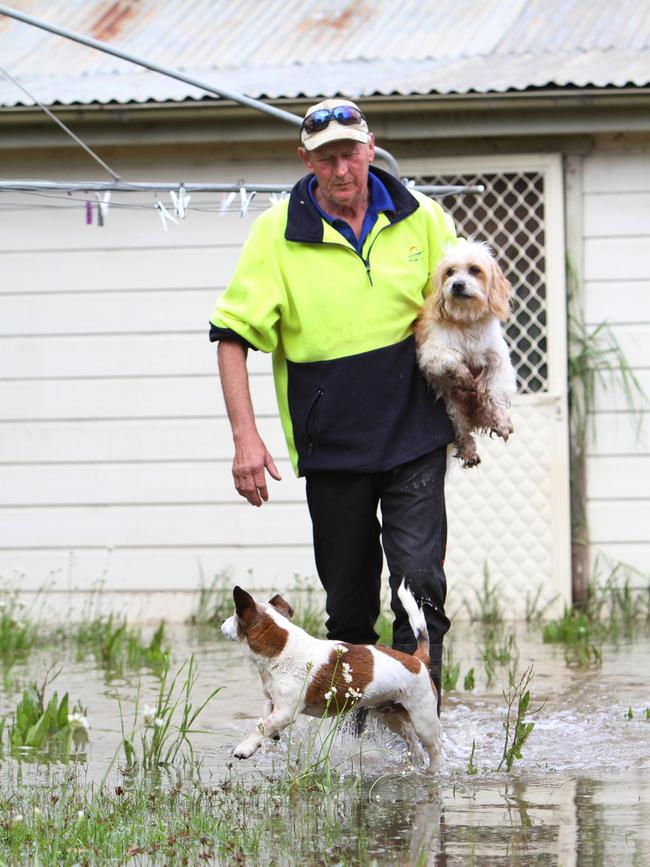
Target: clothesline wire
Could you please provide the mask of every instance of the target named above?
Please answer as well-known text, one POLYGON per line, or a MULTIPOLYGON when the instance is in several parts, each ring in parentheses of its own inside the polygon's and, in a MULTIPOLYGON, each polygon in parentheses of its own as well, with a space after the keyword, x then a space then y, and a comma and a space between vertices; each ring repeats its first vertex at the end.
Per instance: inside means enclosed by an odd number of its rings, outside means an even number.
POLYGON ((122 178, 102 159, 76 134, 52 112, 44 105, 16 79, 4 68, 0 65, 0 72, 30 99, 77 144, 111 175, 116 182, 122 178))

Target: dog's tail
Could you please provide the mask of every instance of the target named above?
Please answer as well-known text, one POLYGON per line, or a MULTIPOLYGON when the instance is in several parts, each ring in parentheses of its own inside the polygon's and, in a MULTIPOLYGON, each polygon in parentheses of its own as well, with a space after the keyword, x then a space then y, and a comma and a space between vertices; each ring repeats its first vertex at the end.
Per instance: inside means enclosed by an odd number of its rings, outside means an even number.
POLYGON ((414 655, 424 663, 428 669, 429 663, 429 635, 423 611, 418 605, 412 593, 407 587, 405 578, 403 579, 398 590, 398 596, 406 612, 417 643, 414 655))

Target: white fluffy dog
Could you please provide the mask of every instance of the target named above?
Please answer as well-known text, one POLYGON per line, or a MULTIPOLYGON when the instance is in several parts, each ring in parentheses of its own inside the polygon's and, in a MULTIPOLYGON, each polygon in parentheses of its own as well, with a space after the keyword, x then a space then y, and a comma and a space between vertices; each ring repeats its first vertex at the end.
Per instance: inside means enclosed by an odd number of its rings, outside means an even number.
POLYGON ((456 455, 467 468, 481 463, 472 431, 495 433, 506 441, 513 430, 509 412, 510 403, 516 391, 516 377, 500 325, 509 317, 510 287, 487 245, 480 242, 460 241, 447 251, 437 268, 431 293, 426 300, 415 326, 418 364, 437 395, 444 399, 455 431, 456 455))

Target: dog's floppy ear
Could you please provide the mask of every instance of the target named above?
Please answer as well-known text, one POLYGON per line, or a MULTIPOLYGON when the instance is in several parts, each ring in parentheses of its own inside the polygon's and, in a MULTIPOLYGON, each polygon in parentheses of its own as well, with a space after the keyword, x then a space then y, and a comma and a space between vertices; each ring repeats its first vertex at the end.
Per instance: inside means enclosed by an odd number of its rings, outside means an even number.
POLYGON ((257 613, 255 602, 252 596, 244 590, 238 586, 235 586, 233 590, 233 597, 235 604, 237 616, 243 620, 251 619, 252 615, 257 613))
POLYGON ((489 275, 488 298, 488 305, 490 310, 501 322, 505 322, 509 318, 510 312, 510 301, 511 287, 496 260, 492 259, 489 275))
POLYGON ((291 605, 278 594, 276 594, 269 600, 269 604, 274 607, 277 611, 291 621, 294 613, 294 610, 291 605))

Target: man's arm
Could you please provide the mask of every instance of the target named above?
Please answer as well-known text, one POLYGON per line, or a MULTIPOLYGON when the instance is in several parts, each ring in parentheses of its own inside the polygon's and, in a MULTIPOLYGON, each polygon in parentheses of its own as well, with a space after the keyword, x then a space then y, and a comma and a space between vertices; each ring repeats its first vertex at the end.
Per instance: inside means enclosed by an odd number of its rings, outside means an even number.
POLYGON ((254 506, 261 506, 268 498, 265 470, 276 480, 282 480, 271 455, 258 433, 250 394, 248 374, 246 365, 247 349, 237 341, 221 340, 218 347, 218 363, 224 397, 235 445, 235 453, 232 469, 236 491, 254 506))

